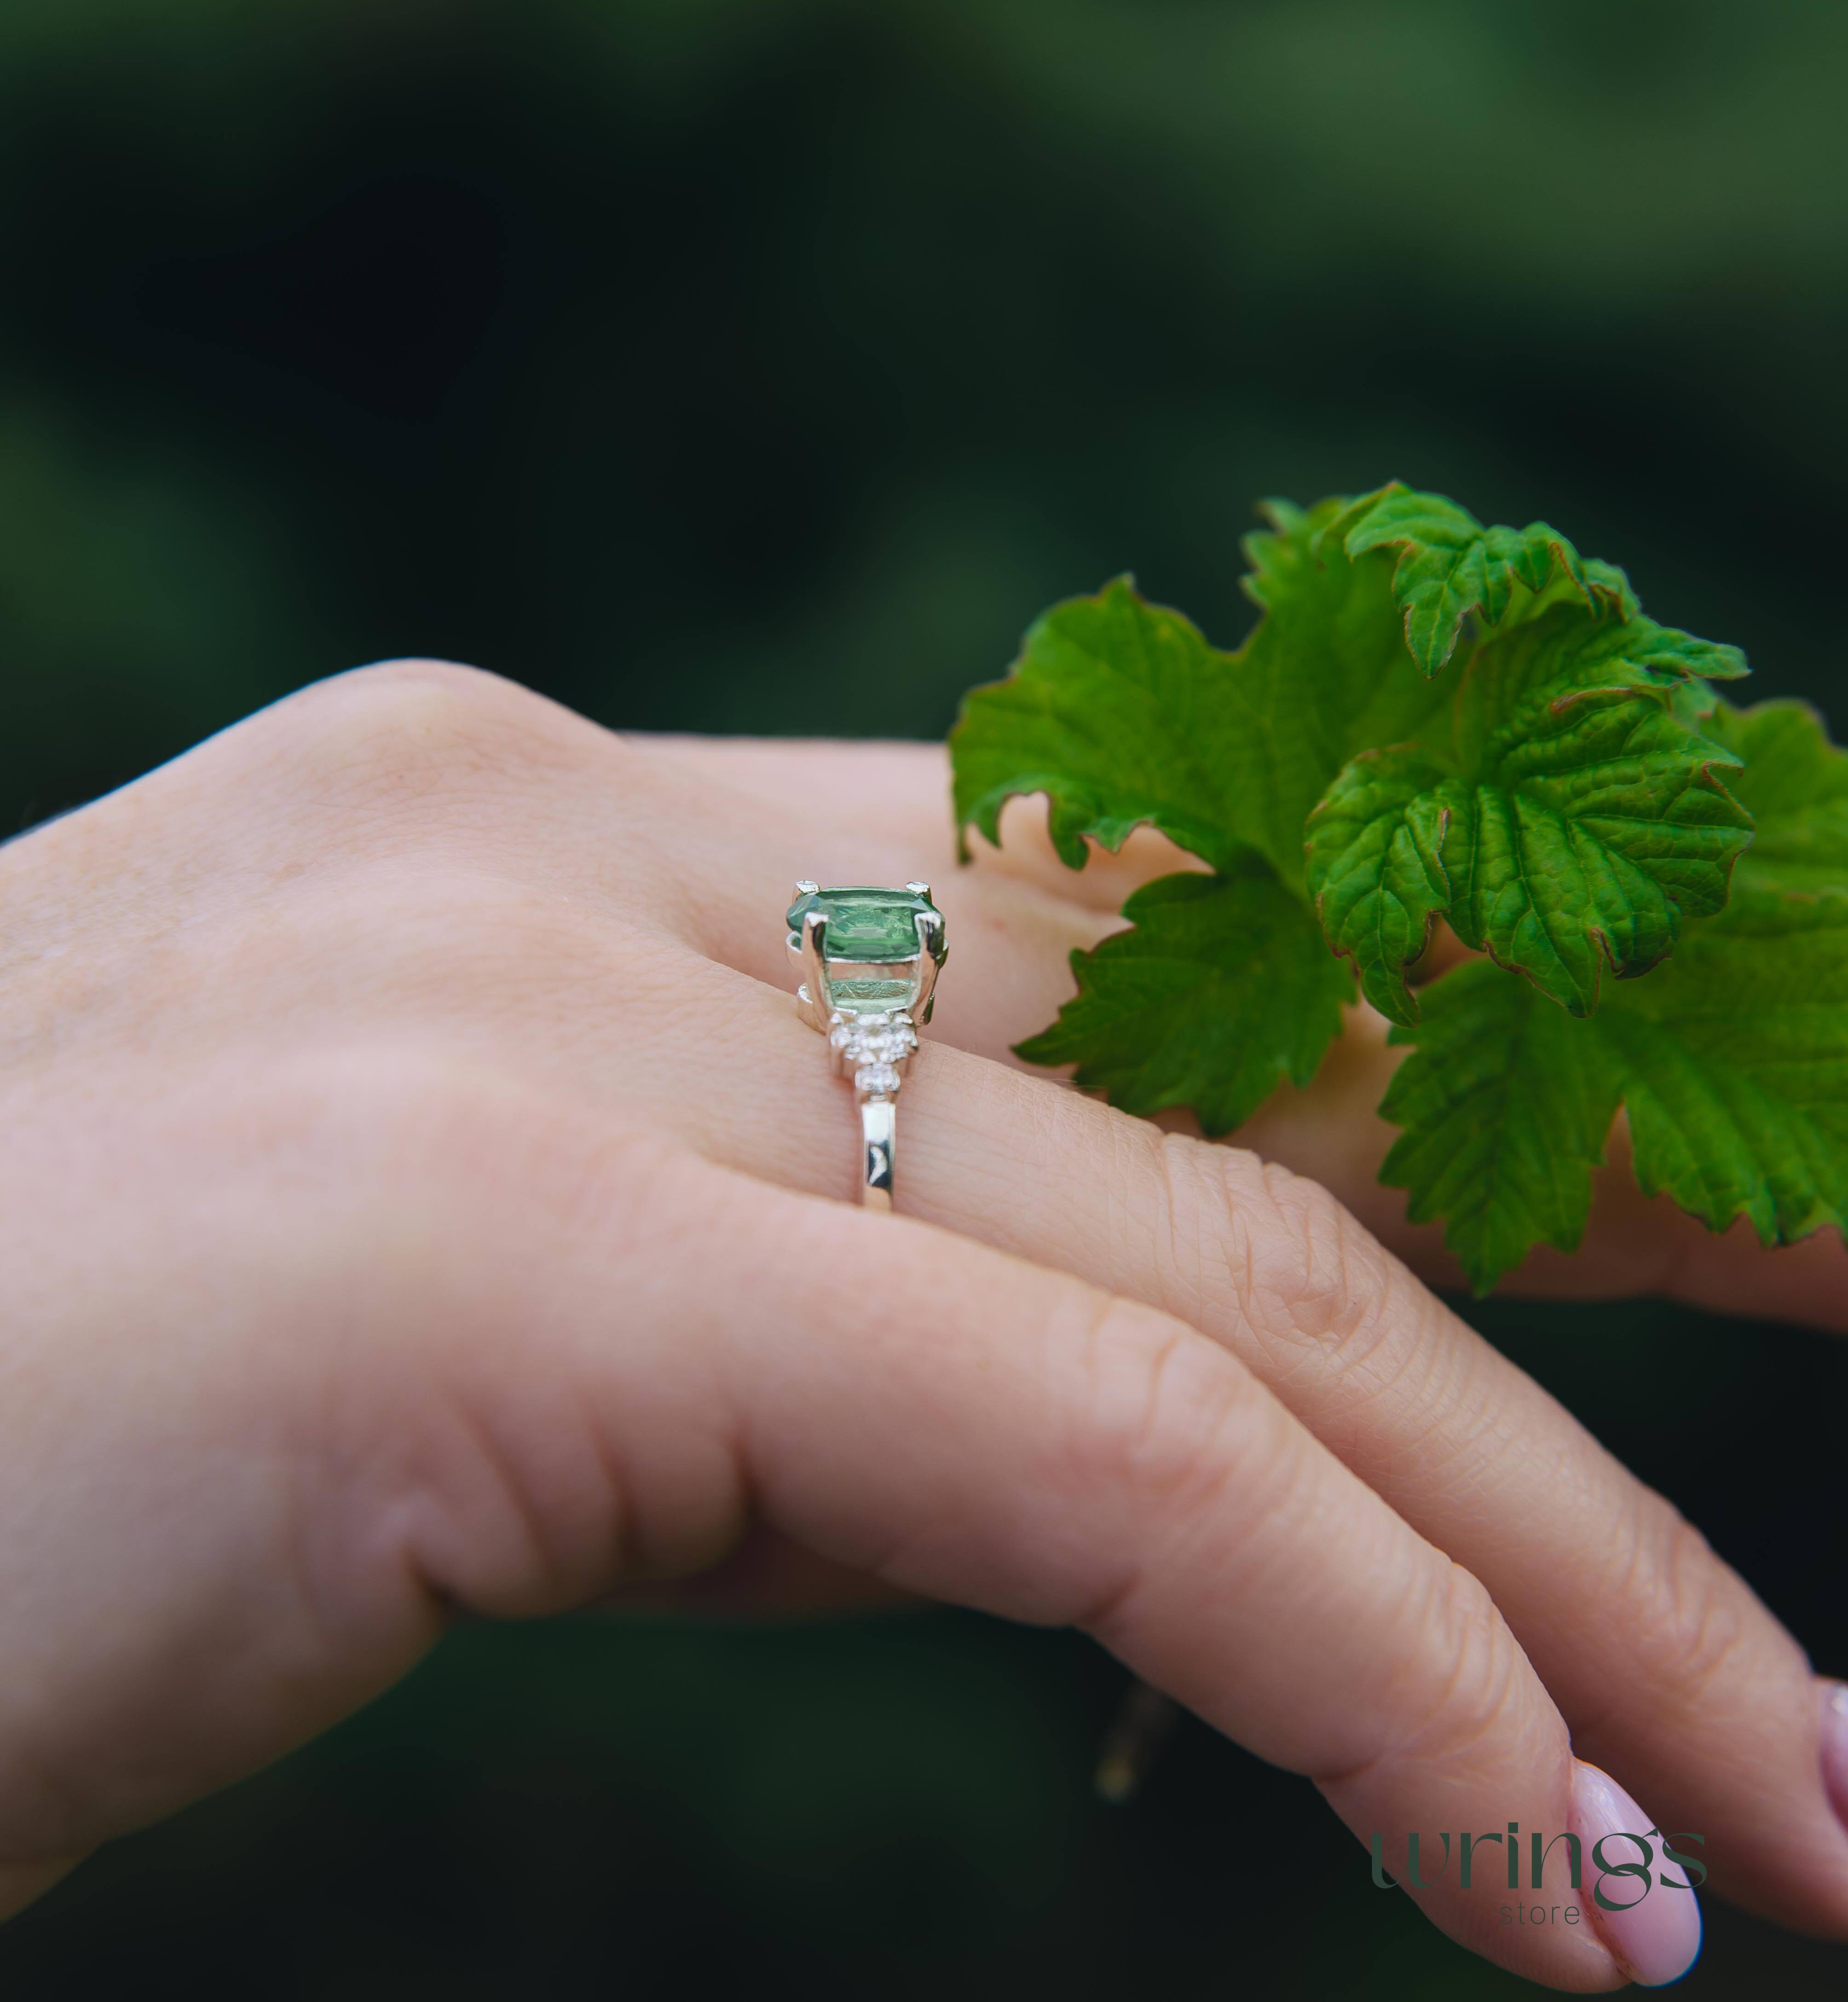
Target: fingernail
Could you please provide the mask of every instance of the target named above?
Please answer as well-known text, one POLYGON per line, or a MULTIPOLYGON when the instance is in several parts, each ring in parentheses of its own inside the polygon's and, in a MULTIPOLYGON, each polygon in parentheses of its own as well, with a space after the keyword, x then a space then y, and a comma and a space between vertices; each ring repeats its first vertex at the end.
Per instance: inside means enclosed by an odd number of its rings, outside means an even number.
POLYGON ((1629 1795, 1599 1768, 1574 1760, 1571 1781, 1571 1823, 1581 1843, 1587 1913, 1622 1969, 1640 1986, 1654 1987, 1674 1982, 1688 1972, 1698 1956, 1703 1932, 1699 1905, 1680 1868, 1665 1859, 1662 1834, 1629 1795), (1607 1910, 1597 1901, 1599 1892, 1616 1907, 1607 1910), (1606 1844, 1601 1861, 1595 1852, 1600 1841, 1606 1844))
POLYGON ((1848 1828, 1848 1685, 1834 1683, 1826 1684, 1821 1744, 1821 1764, 1825 1790, 1838 1819, 1848 1828))

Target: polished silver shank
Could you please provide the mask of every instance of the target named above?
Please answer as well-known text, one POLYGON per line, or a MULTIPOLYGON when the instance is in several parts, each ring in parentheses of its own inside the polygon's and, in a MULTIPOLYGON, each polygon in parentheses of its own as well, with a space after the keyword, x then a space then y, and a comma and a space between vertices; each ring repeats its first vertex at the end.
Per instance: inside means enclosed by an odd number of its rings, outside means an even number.
MULTIPOLYGON (((900 961, 862 962, 827 958, 827 918, 813 909, 804 915, 801 933, 787 936, 789 954, 803 976, 797 993, 798 1017, 808 1026, 827 1035, 834 1073, 853 1084, 860 1116, 862 1145, 861 1200, 866 1207, 889 1211, 892 1208, 895 1175, 896 1100, 918 1045, 918 1027, 929 1021, 938 973, 947 955, 943 919, 936 911, 915 914, 919 949, 914 957, 900 961), (903 1002, 875 1006, 843 998, 857 985, 894 981, 902 975, 908 990, 903 1002)), ((815 893, 816 884, 805 879, 797 884, 797 898, 815 893)), ((908 891, 929 898, 929 884, 911 882, 908 891)))
POLYGON ((860 1101, 863 1149, 862 1201, 865 1207, 890 1211, 892 1205, 896 1114, 895 1099, 887 1097, 863 1097, 860 1101))

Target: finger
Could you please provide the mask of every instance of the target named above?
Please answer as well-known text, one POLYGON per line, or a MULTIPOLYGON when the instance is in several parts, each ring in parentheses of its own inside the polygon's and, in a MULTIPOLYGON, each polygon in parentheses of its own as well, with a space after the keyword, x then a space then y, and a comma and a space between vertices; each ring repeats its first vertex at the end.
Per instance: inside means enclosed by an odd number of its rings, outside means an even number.
MULTIPOLYGON (((1580 1250, 1569 1254, 1539 1245, 1500 1285, 1505 1292, 1536 1297, 1605 1299, 1654 1296, 1710 1310, 1848 1332, 1848 1253, 1837 1233, 1823 1229, 1790 1247, 1765 1247, 1745 1218, 1717 1234, 1665 1195, 1648 1196, 1637 1186, 1631 1165, 1627 1125, 1620 1114, 1593 1182, 1591 1212, 1580 1250)), ((1364 1006, 1348 1010, 1345 1027, 1313 1083, 1302 1091, 1283 1085, 1238 1134, 1240 1145, 1323 1184, 1430 1284, 1461 1292, 1468 1284, 1459 1264, 1443 1247, 1442 1226, 1408 1223, 1403 1191, 1381 1185, 1378 1171, 1399 1132, 1376 1111, 1393 1072, 1408 1052, 1386 1046, 1387 1024, 1364 1006)), ((1163 1123, 1191 1128, 1187 1118, 1163 1123)))
MULTIPOLYGON (((822 1556, 900 1586, 1016 1618, 1086 1627, 1143 1675, 1267 1758, 1313 1776, 1358 1834, 1428 1830, 1430 1871, 1441 1831, 1567 1829, 1574 1771, 1562 1721, 1480 1586, 1414 1533, 1302 1428, 1232 1355, 1170 1317, 929 1228, 766 1187, 567 1107, 488 1083, 412 1095, 399 1059, 299 1082, 214 1076, 162 1121, 183 1128, 189 1171, 163 1223, 187 1249, 169 1288, 147 1290, 144 1244, 131 1262, 142 1311, 76 1358, 87 1383, 113 1345, 141 1358, 125 1413, 138 1446, 86 1492, 65 1427, 37 1427, 0 1472, 9 1503, 82 1508, 98 1564, 61 1595, 33 1578, 7 1580, 9 1705, 0 1745, 0 1856, 77 1847, 103 1831, 71 1816, 74 1801, 137 1819, 234 1757, 249 1763, 402 1669, 431 1640, 443 1606, 518 1617, 584 1602, 625 1575, 668 1575, 713 1562, 751 1513, 822 1556), (272 1292, 261 1345, 222 1315, 266 1243, 257 1275, 272 1292), (267 1186, 285 1195, 289 1256, 255 1222, 267 1186), (119 1756, 127 1713, 138 1755, 119 1756)), ((1461 1891, 1456 1867, 1417 1898, 1453 1935, 1536 1978, 1579 1990, 1614 1986, 1617 1971, 1593 1934, 1503 1928, 1497 1899, 1461 1891)), ((174 1133, 112 1135, 169 1159, 174 1133)), ((71 1359, 48 1331, 33 1369, 71 1359)))
MULTIPOLYGON (((1667 1503, 1634 1480, 1560 1406, 1436 1300, 1321 1189, 1241 1151, 1165 1135, 1055 1084, 927 1041, 900 1100, 899 1201, 908 1212, 1180 1316, 1238 1355, 1307 1426, 1423 1534, 1485 1582, 1588 1754, 1679 1828, 1707 1835, 1715 1886, 1781 1919, 1826 1930, 1848 1930, 1848 1843, 1823 1785, 1818 1686, 1791 1638, 1667 1503)), ((713 1159, 777 1181, 850 1199, 856 1193, 857 1137, 849 1095, 828 1076, 824 1052, 782 998, 739 978, 690 966, 662 968, 652 989, 630 978, 631 1031, 574 1071, 575 1085, 685 1136, 713 1159)))
MULTIPOLYGON (((955 1052, 929 1052, 904 1094, 901 1142, 902 1200, 913 1213, 1177 1313, 1232 1350, 1407 1520, 1487 1584, 1568 1721, 1578 1748, 1680 1828, 1707 1834, 1715 1888, 1790 1924, 1848 1933, 1848 1841, 1822 1784, 1818 1686, 1800 1649, 1743 1583, 1667 1502, 1637 1482, 1557 1403, 1435 1299, 1320 1188, 1240 1151, 1159 1133, 1084 1098, 955 1052)), ((778 1109, 798 1119, 793 1088, 778 1109)))
MULTIPOLYGON (((1045 1026, 1072 994, 1069 953, 1096 944, 1127 895, 1156 875, 1204 866, 1149 829, 1137 830, 1118 856, 1095 847, 1084 870, 1071 871, 1051 848, 1042 800, 1010 801, 999 850, 978 841, 978 867, 947 877, 952 851, 947 764, 940 746, 676 738, 658 740, 661 752, 699 785, 728 793, 739 822, 734 859, 754 851, 758 863, 747 882, 730 867, 703 894, 712 911, 697 940, 709 954, 777 985, 785 976, 776 945, 753 919, 756 905, 779 895, 783 876, 861 868, 828 880, 900 881, 929 867, 937 900, 949 913, 957 977, 945 982, 933 1027, 943 1039, 992 1057, 1045 1026)), ((1837 1233, 1821 1231, 1797 1246, 1765 1247, 1745 1221, 1716 1235, 1664 1196, 1648 1198, 1636 1186, 1621 1119, 1595 1181, 1592 1209, 1581 1248, 1570 1255, 1537 1246, 1502 1290, 1553 1297, 1665 1296, 1720 1312, 1767 1315, 1848 1333, 1848 1252, 1837 1233)), ((1403 1191, 1381 1186, 1377 1171, 1398 1133, 1376 1111, 1404 1049, 1387 1049, 1384 1020, 1359 1006, 1306 1090, 1283 1085, 1238 1136, 1251 1150, 1323 1184, 1429 1283, 1459 1290, 1467 1283, 1438 1226, 1408 1222, 1403 1191)), ((1432 968, 1452 964, 1463 951, 1445 931, 1433 944, 1432 968)))

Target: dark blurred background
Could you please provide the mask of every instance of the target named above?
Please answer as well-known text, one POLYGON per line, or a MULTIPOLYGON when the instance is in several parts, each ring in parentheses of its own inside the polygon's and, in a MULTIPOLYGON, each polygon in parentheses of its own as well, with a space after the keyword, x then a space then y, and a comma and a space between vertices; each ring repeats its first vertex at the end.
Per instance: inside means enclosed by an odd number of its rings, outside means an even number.
MULTIPOLYGON (((1247 625, 1235 546, 1256 497, 1364 489, 1394 473, 1623 562, 1658 616, 1747 647, 1763 692, 1801 692, 1848 717, 1839 645, 1848 497, 1848 9, 1811 0, 0 0, 0 818, 7 832, 92 797, 310 678, 408 650, 471 659, 624 727, 936 735, 1042 605, 1126 567, 1228 644, 1247 625)), ((0 1938, 7 1997, 818 1996, 1491 1997, 1518 1988, 1425 1931, 1306 1788, 1186 1725, 1133 1805, 1097 1805, 1089 1774, 1124 1677, 1087 1643, 948 1614, 770 1631, 584 1623, 460 1633, 390 1698, 275 1770, 98 1858, 0 1938)), ((1842 1565, 1848 1359, 1821 1338, 1636 1306, 1579 1310, 1472 1310, 1742 1567, 1825 1667, 1848 1672, 1842 1565)), ((1688 1990, 1711 1997, 1839 1997, 1848 1952, 1791 1941, 1708 1903, 1709 1949, 1688 1990)))

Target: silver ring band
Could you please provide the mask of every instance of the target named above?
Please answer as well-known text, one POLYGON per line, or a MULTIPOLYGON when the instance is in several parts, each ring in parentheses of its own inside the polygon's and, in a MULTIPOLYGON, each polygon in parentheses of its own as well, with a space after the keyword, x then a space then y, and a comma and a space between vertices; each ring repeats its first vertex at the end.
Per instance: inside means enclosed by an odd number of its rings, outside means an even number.
POLYGON ((896 1104, 894 1097, 867 1098, 859 1100, 863 1144, 862 1202, 864 1207, 890 1211, 892 1206, 896 1133, 896 1104))

